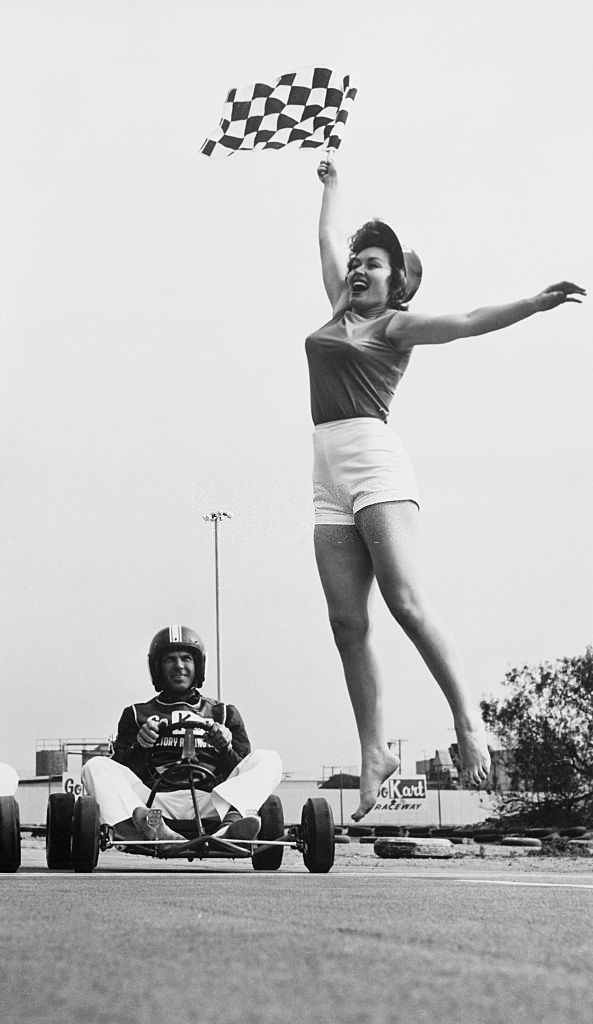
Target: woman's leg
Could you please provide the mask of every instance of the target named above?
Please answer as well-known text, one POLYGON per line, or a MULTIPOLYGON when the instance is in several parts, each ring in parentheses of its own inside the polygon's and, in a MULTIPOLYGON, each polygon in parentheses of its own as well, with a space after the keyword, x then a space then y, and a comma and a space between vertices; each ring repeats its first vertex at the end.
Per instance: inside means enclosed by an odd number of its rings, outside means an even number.
POLYGON ((459 655, 450 633, 425 599, 419 580, 418 551, 418 508, 412 501, 382 503, 368 506, 356 514, 356 523, 369 553, 380 590, 392 614, 415 645, 443 692, 452 711, 464 773, 468 780, 478 784, 486 780, 491 765, 484 728, 479 711, 474 705, 468 692, 459 655))
POLYGON ((360 805, 353 817, 357 821, 371 809, 376 800, 379 787, 398 767, 398 759, 388 748, 385 736, 382 687, 370 637, 368 607, 369 595, 374 576, 372 563, 364 542, 355 526, 317 525, 314 534, 316 559, 328 607, 330 622, 341 659, 359 734, 362 757, 360 791, 360 805))

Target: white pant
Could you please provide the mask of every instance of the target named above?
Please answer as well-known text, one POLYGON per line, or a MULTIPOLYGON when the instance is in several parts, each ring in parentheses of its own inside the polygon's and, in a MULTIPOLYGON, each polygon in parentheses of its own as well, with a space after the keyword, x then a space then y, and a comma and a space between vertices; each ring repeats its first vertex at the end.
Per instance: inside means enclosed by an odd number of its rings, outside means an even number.
MULTIPOLYGON (((282 764, 278 754, 271 750, 256 750, 243 759, 224 782, 216 786, 211 793, 197 791, 197 800, 201 818, 218 815, 221 820, 232 806, 244 815, 250 812, 256 813, 281 780, 282 764)), ((137 806, 145 806, 151 790, 127 767, 109 758, 97 756, 88 761, 82 771, 82 780, 88 793, 94 796, 99 806, 101 822, 110 826, 130 818, 137 806)), ((194 818, 194 809, 190 790, 158 791, 151 806, 161 809, 166 816, 172 820, 194 818)))

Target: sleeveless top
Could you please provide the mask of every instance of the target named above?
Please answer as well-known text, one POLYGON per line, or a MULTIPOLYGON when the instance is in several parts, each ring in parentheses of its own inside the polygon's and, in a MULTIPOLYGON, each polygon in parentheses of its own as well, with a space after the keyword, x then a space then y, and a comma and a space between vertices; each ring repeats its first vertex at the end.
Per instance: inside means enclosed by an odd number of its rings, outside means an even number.
POLYGON ((387 422, 391 402, 396 388, 409 362, 411 350, 398 351, 397 343, 386 338, 386 329, 396 310, 390 310, 373 319, 368 319, 350 310, 344 310, 306 338, 305 346, 309 369, 312 419, 315 424, 357 417, 375 417, 387 422))

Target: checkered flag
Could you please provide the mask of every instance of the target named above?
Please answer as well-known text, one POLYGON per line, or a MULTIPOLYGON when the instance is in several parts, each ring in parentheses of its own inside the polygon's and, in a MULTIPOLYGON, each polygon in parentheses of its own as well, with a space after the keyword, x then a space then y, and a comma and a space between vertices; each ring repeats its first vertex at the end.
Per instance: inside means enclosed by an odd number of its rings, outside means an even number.
POLYGON ((201 152, 210 157, 227 156, 239 150, 278 149, 295 142, 302 148, 339 147, 350 107, 357 93, 349 75, 341 75, 331 69, 310 67, 283 76, 270 84, 260 83, 229 90, 219 127, 202 145, 201 152))

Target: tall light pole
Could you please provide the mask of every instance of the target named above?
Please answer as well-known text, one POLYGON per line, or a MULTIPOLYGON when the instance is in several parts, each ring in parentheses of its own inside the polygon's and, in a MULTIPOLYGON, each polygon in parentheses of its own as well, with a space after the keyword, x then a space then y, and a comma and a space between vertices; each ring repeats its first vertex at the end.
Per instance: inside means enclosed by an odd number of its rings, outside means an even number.
POLYGON ((220 524, 223 520, 232 518, 231 513, 223 511, 217 511, 202 515, 205 522, 214 522, 215 571, 215 606, 216 628, 216 653, 217 675, 217 699, 221 701, 221 644, 220 639, 221 635, 220 624, 220 581, 219 558, 219 528, 220 524))
POLYGON ((397 743, 398 751, 399 765, 397 770, 399 775, 402 775, 402 743, 408 742, 407 739, 399 738, 398 739, 388 740, 386 745, 393 751, 397 743))

